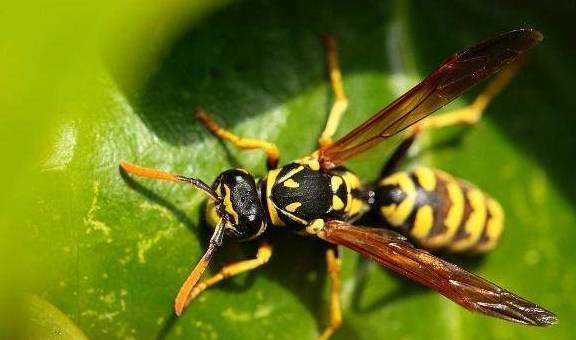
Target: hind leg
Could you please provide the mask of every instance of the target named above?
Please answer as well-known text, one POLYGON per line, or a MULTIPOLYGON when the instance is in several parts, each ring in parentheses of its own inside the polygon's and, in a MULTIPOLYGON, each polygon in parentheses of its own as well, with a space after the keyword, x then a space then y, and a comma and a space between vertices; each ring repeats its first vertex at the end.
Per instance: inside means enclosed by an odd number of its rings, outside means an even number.
POLYGON ((340 268, 341 266, 338 254, 337 247, 330 247, 326 252, 326 257, 327 271, 331 282, 330 299, 330 313, 329 324, 318 338, 323 340, 327 339, 341 326, 342 320, 342 316, 340 300, 340 268))
POLYGON ((319 145, 322 147, 326 147, 332 144, 332 138, 337 129, 342 117, 348 106, 348 100, 344 92, 342 77, 338 61, 337 47, 335 37, 331 35, 327 35, 323 40, 326 57, 326 65, 331 85, 334 93, 335 99, 329 114, 324 130, 319 139, 319 145))
POLYGON ((471 104, 463 108, 447 112, 443 114, 428 117, 415 125, 410 131, 414 133, 420 132, 429 129, 441 128, 454 125, 461 124, 473 125, 479 121, 483 113, 495 96, 499 94, 502 90, 511 80, 518 71, 522 63, 515 63, 500 72, 489 84, 484 91, 481 92, 471 104))
POLYGON ((510 81, 520 68, 521 63, 516 63, 501 71, 485 90, 481 92, 471 104, 463 108, 451 111, 435 116, 431 116, 423 120, 408 130, 408 135, 395 150, 392 155, 386 163, 381 173, 382 178, 394 172, 405 158, 418 135, 424 131, 430 129, 435 129, 462 124, 473 125, 479 121, 484 111, 492 100, 510 81))

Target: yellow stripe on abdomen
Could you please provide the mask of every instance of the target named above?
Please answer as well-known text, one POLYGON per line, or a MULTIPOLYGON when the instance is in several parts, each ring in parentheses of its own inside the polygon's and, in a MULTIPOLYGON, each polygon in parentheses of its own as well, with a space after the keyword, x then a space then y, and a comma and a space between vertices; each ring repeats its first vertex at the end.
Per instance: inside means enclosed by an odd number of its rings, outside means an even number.
POLYGON ((383 219, 392 226, 399 228, 414 239, 420 246, 431 250, 438 249, 444 249, 455 252, 484 252, 494 248, 502 232, 504 216, 501 206, 493 199, 472 185, 439 170, 426 168, 418 168, 409 172, 398 172, 380 181, 376 189, 377 199, 376 205, 383 219), (397 194, 400 188, 402 195, 397 194))
POLYGON ((409 216, 415 206, 416 192, 416 188, 412 180, 406 172, 399 172, 383 179, 379 184, 381 186, 396 185, 407 195, 400 203, 387 205, 380 207, 380 212, 387 221, 389 223, 393 226, 398 227, 402 226, 409 216))
POLYGON ((429 205, 425 205, 421 207, 416 211, 416 216, 410 234, 414 237, 418 239, 425 239, 428 235, 433 226, 434 220, 434 213, 432 207, 429 205))
POLYGON ((478 242, 483 232, 487 217, 486 198, 484 194, 475 188, 469 188, 466 193, 467 203, 471 209, 471 211, 463 225, 463 229, 458 233, 455 241, 449 246, 449 250, 457 252, 469 250, 474 245, 478 242))
POLYGON ((437 170, 433 170, 438 187, 435 193, 437 202, 441 203, 435 208, 441 211, 437 214, 441 216, 436 223, 442 224, 436 228, 440 231, 431 235, 427 239, 423 239, 421 243, 431 249, 441 248, 447 246, 453 239, 462 221, 464 213, 464 205, 465 203, 464 194, 459 182, 450 175, 444 172, 437 170))
POLYGON ((486 252, 493 249, 497 244, 502 232, 504 224, 504 214, 503 210, 501 206, 498 202, 491 198, 487 196, 487 201, 488 217, 483 235, 479 242, 472 248, 472 251, 478 253, 486 252))

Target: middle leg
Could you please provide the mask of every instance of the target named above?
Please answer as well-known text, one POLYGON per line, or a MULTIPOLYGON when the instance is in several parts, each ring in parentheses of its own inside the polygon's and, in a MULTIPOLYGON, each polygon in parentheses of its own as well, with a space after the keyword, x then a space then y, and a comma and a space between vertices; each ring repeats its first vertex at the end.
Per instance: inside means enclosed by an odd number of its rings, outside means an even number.
POLYGON ((326 252, 326 257, 327 271, 331 282, 330 297, 330 319, 329 324, 320 335, 319 339, 326 340, 341 326, 342 320, 342 316, 340 300, 340 273, 341 265, 337 246, 330 246, 326 252))

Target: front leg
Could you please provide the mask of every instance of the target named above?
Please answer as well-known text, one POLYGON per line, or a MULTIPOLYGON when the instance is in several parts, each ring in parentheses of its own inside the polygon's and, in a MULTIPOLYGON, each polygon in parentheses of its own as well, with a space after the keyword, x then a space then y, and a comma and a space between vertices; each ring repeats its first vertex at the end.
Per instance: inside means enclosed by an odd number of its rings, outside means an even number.
POLYGON ((187 305, 194 299, 204 291, 210 287, 223 280, 239 274, 253 270, 263 265, 268 262, 272 255, 272 246, 267 242, 262 242, 259 247, 255 259, 245 260, 226 265, 219 270, 219 272, 197 284, 193 289, 187 299, 186 304, 187 305))
POLYGON ((267 164, 268 170, 276 169, 279 161, 279 151, 276 145, 273 143, 262 140, 249 138, 240 137, 225 129, 209 117, 203 109, 198 109, 195 115, 197 120, 201 123, 211 132, 216 136, 222 139, 230 142, 235 146, 241 149, 261 149, 265 151, 267 156, 267 164))

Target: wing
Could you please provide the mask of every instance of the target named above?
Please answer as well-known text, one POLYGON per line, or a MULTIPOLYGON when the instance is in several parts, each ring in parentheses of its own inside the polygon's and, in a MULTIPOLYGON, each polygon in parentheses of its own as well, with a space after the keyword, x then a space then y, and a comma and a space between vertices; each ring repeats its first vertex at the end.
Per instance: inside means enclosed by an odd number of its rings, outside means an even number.
POLYGON ((514 294, 455 265, 441 259, 408 243, 404 237, 397 233, 389 230, 370 228, 355 226, 339 221, 328 221, 318 235, 323 240, 349 248, 409 278, 437 291, 455 302, 472 311, 478 311, 488 315, 515 322, 529 325, 542 326, 554 324, 557 320, 556 315, 514 294))
POLYGON ((501 34, 491 39, 456 54, 444 62, 444 64, 417 85, 355 129, 331 145, 319 150, 319 157, 323 164, 333 165, 341 163, 415 123, 452 101, 465 91, 498 71, 503 67, 519 58, 523 53, 543 39, 542 34, 537 31, 529 29, 522 29, 501 34))

